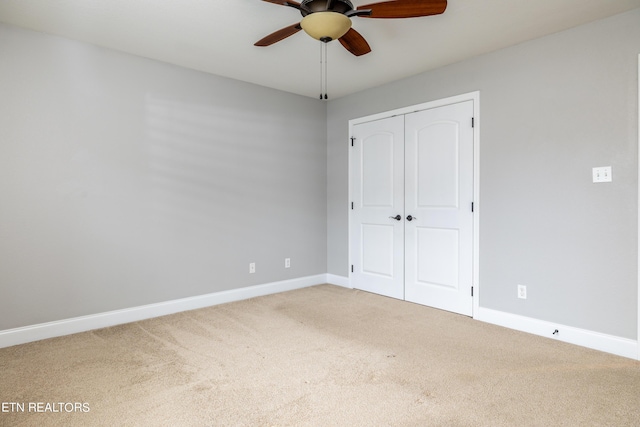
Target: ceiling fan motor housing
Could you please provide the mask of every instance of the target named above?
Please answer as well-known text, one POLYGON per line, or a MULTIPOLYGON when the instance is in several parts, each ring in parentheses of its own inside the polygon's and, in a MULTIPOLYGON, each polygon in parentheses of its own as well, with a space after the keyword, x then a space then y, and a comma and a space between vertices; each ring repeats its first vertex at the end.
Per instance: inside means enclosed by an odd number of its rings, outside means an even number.
POLYGON ((300 5, 300 10, 303 17, 316 12, 323 12, 327 11, 345 14, 350 11, 354 10, 353 5, 349 0, 303 0, 300 5))

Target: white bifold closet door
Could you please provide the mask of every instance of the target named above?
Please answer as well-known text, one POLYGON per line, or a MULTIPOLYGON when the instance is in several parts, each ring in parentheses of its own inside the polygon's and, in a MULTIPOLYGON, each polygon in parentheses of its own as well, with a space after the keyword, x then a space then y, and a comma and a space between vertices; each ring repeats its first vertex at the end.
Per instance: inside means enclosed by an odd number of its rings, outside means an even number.
POLYGON ((404 115, 353 125, 354 142, 351 155, 351 178, 353 205, 350 222, 350 240, 352 268, 351 283, 356 288, 467 315, 472 315, 473 241, 473 130, 472 126, 473 106, 472 100, 404 115))

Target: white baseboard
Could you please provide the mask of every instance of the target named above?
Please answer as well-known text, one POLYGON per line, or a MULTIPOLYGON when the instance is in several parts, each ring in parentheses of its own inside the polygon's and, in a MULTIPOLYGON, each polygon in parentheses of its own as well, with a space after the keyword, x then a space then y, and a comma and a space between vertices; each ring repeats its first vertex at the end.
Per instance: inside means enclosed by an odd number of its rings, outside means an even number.
POLYGON ((318 275, 241 288, 163 302, 107 312, 50 322, 0 331, 0 348, 66 335, 157 317, 195 309, 272 294, 327 283, 327 274, 318 275))
POLYGON ((540 320, 480 307, 475 314, 474 319, 485 322, 569 343, 609 353, 638 360, 638 342, 633 340, 600 333, 540 320))
MULTIPOLYGON (((352 288, 348 277, 326 274, 305 277, 241 288, 147 305, 33 325, 0 331, 0 348, 117 325, 210 306, 303 288, 326 283, 348 288, 352 288)), ((639 345, 637 341, 553 323, 480 307, 476 312, 474 319, 521 331, 634 359, 639 359, 639 345), (558 329, 557 335, 552 333, 558 329)))
POLYGON ((326 278, 327 283, 351 289, 353 289, 353 288, 350 283, 350 279, 347 277, 330 274, 327 274, 327 280, 326 278))

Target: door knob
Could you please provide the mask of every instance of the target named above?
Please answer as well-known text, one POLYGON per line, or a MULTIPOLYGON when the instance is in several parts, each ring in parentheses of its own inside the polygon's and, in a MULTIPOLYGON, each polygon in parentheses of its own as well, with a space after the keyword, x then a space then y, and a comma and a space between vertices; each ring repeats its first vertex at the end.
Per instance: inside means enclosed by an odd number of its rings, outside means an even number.
POLYGON ((408 215, 406 219, 409 221, 411 221, 415 219, 416 221, 417 219, 418 218, 411 216, 413 215, 408 215))
POLYGON ((398 221, 400 221, 402 219, 400 215, 399 214, 394 217, 392 216, 389 217, 390 219, 394 219, 398 221))

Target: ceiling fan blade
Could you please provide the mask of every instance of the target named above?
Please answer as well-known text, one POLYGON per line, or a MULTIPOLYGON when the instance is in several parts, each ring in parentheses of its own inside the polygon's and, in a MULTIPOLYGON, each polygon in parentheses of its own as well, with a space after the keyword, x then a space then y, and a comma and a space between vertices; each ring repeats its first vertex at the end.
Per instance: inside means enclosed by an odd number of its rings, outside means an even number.
POLYGON ((427 16, 441 14, 446 10, 447 4, 447 0, 395 0, 393 1, 387 1, 359 6, 358 5, 357 10, 371 10, 371 14, 367 15, 360 15, 361 17, 370 18, 406 18, 427 16))
POLYGON ((284 28, 283 28, 265 37, 254 44, 254 46, 261 46, 259 47, 269 46, 286 38, 298 32, 302 29, 299 22, 295 24, 284 28))
POLYGON ((352 28, 345 34, 345 35, 338 39, 343 46, 351 53, 356 56, 360 56, 371 52, 371 49, 369 45, 362 35, 352 28))
POLYGON ((296 1, 290 0, 262 0, 264 1, 275 4, 279 4, 285 6, 294 7, 292 8, 300 9, 300 3, 296 1))

